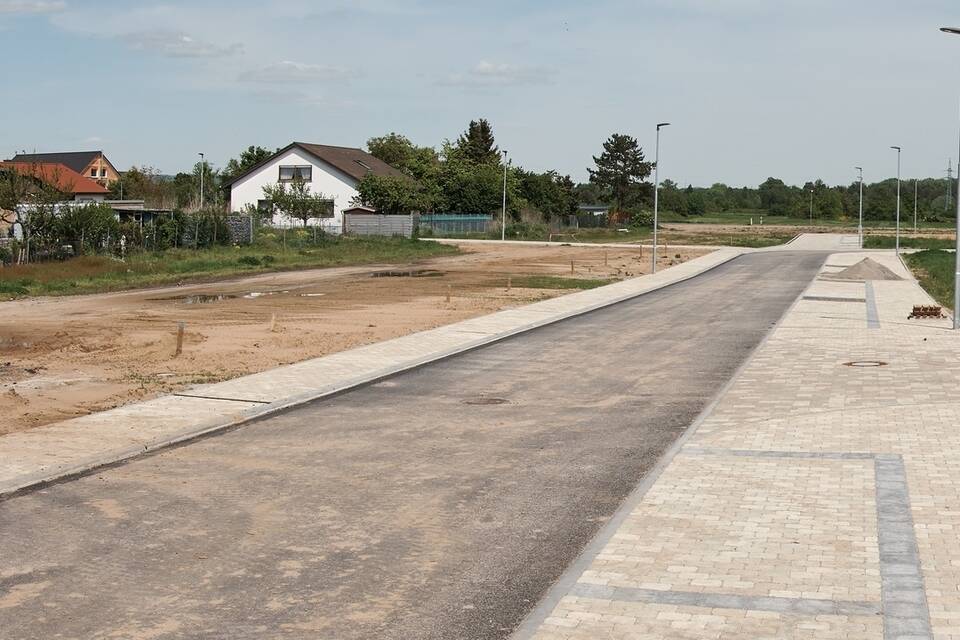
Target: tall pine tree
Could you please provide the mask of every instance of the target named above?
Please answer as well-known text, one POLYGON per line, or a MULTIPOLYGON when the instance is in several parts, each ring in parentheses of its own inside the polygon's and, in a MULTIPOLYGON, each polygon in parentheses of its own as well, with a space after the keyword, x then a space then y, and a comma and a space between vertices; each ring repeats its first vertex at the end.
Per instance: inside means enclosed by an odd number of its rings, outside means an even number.
POLYGON ((597 169, 588 169, 590 182, 608 190, 613 194, 616 211, 621 213, 632 189, 650 175, 653 164, 645 161, 643 152, 636 139, 627 135, 614 133, 603 145, 603 151, 599 157, 593 157, 597 169))
POLYGON ((499 152, 496 146, 491 125, 485 118, 470 121, 467 131, 459 136, 457 143, 457 149, 469 160, 478 164, 485 163, 499 163, 499 152))

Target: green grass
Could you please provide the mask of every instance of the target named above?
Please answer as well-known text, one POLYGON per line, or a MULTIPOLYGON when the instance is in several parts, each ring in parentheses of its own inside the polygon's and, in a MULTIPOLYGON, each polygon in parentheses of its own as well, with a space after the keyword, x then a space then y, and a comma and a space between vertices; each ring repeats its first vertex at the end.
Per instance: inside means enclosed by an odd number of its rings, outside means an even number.
POLYGON ((941 304, 952 309, 954 304, 953 297, 955 257, 953 253, 940 250, 926 250, 911 254, 905 254, 904 258, 923 288, 936 300, 941 304))
MULTIPOLYGON (((955 246, 955 239, 949 238, 911 237, 912 236, 901 235, 900 240, 901 247, 909 248, 928 249, 953 249, 955 246)), ((896 244, 895 236, 887 235, 879 236, 873 235, 864 237, 864 248, 894 248, 896 244)))
POLYGON ((293 246, 289 239, 285 249, 269 238, 256 245, 245 247, 218 247, 200 250, 174 249, 155 253, 147 252, 130 255, 124 260, 103 256, 84 256, 61 262, 48 262, 0 268, 0 297, 9 298, 26 296, 59 295, 102 292, 277 271, 381 263, 405 263, 434 256, 456 254, 459 250, 455 247, 438 243, 398 238, 335 238, 320 239, 317 244, 305 241, 293 246))
POLYGON ((606 285, 618 281, 615 279, 592 279, 570 278, 555 276, 526 276, 513 279, 512 284, 517 287, 522 288, 555 289, 591 289, 606 285))

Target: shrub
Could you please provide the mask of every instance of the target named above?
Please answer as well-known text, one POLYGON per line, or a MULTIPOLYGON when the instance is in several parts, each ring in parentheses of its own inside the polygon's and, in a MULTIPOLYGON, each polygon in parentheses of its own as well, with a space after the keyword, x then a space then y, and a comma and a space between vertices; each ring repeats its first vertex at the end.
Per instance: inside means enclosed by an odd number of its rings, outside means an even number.
POLYGON ((254 267, 260 266, 261 260, 255 256, 249 255, 244 255, 237 260, 240 265, 254 267))
POLYGON ((272 255, 264 254, 266 255, 261 256, 260 261, 263 265, 268 265, 274 263, 276 259, 276 257, 272 255))
POLYGON ((13 258, 13 252, 9 247, 5 246, 0 246, 0 265, 7 265, 12 264, 13 258))

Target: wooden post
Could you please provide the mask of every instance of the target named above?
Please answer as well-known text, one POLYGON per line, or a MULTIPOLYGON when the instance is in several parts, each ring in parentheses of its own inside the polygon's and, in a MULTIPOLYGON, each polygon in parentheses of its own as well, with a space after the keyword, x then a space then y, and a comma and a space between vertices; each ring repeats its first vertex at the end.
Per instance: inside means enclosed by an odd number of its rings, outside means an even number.
POLYGON ((447 287, 445 300, 448 304, 449 303, 451 299, 451 292, 452 286, 448 284, 447 287))
POLYGON ((185 321, 177 321, 177 329, 176 344, 175 357, 181 355, 182 351, 183 342, 185 327, 185 321))
POLYGON ((604 253, 604 266, 607 267, 608 265, 608 250, 605 250, 604 253))
POLYGON ((573 274, 575 273, 574 268, 574 262, 575 261, 571 260, 570 265, 570 273, 573 274))
POLYGON ((275 331, 276 321, 276 314, 275 312, 271 314, 270 327, 270 332, 274 332, 275 331))
POLYGON ((507 283, 507 289, 508 293, 511 289, 512 287, 512 277, 508 276, 507 283))

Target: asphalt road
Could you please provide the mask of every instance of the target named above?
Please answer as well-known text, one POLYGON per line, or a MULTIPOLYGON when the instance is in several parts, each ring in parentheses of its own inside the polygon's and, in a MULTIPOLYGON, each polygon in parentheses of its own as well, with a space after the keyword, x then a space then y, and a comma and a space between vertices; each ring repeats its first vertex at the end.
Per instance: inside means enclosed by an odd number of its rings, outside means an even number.
POLYGON ((74 480, 0 502, 0 636, 6 639, 93 638, 444 638, 505 638, 665 450, 705 406, 814 275, 824 254, 776 252, 747 255, 685 283, 464 354, 279 416, 74 480))

